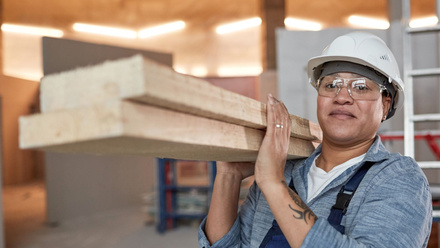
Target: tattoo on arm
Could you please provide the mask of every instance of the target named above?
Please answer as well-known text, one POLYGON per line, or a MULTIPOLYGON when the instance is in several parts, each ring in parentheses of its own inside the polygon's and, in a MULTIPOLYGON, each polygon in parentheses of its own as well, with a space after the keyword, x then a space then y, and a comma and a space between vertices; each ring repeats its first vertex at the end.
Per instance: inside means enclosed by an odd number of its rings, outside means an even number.
POLYGON ((318 219, 317 217, 310 209, 294 191, 289 187, 285 181, 282 181, 283 184, 287 189, 291 198, 299 208, 302 208, 300 210, 294 209, 291 205, 291 204, 288 205, 290 209, 294 212, 293 217, 296 219, 303 219, 307 225, 309 220, 312 220, 313 224, 318 219))

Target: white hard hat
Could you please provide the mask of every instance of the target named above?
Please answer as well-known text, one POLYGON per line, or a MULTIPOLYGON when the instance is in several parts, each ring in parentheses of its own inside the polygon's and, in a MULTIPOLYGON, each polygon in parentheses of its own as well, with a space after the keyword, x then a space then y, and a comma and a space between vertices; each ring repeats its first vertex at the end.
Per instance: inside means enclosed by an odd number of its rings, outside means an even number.
POLYGON ((328 46, 323 51, 321 55, 316 57, 311 58, 308 62, 308 73, 309 81, 316 89, 317 85, 317 81, 321 74, 322 67, 326 62, 339 61, 344 61, 366 66, 375 70, 384 75, 392 85, 396 92, 388 114, 387 119, 394 115, 395 111, 402 107, 404 98, 404 85, 400 75, 398 65, 392 53, 383 40, 372 34, 365 32, 352 32, 337 38, 328 46))

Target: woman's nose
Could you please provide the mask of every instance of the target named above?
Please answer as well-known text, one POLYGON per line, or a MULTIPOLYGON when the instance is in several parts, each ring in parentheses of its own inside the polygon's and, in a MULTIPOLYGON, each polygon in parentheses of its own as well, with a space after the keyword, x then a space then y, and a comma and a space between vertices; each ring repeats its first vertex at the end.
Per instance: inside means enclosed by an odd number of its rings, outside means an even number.
POLYGON ((338 92, 335 97, 335 100, 339 102, 345 102, 349 101, 349 102, 353 101, 353 99, 349 90, 347 86, 343 85, 345 86, 339 88, 338 92))

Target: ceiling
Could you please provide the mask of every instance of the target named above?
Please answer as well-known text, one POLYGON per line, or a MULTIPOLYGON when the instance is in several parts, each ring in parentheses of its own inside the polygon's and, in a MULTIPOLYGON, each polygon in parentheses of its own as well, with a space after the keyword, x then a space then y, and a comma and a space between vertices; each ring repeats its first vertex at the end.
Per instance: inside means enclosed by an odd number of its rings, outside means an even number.
MULTIPOLYGON (((153 25, 173 20, 180 19, 186 21, 191 29, 200 30, 209 30, 222 23, 260 15, 260 0, 78 0, 72 1, 50 0, 3 0, 4 11, 3 16, 5 22, 36 23, 63 28, 79 21, 113 26, 141 28, 147 25, 153 25)), ((285 0, 286 16, 291 16, 313 20, 323 23, 325 27, 347 26, 346 18, 350 15, 354 14, 386 18, 388 11, 388 0, 325 0, 285 0)), ((412 15, 416 17, 435 14, 435 0, 412 0, 412 15)))
MULTIPOLYGON (((218 25, 233 21, 260 16, 260 0, 76 0, 72 1, 52 0, 3 0, 3 23, 9 23, 49 27, 63 30, 66 38, 136 48, 167 52, 172 53, 174 57, 174 67, 190 74, 195 71, 202 72, 199 76, 218 75, 219 67, 232 67, 249 68, 249 73, 258 71, 262 64, 261 33, 261 27, 252 28, 238 33, 221 36, 215 33, 215 29, 218 25), (86 35, 72 31, 72 23, 79 22, 125 28, 136 30, 176 20, 182 20, 186 22, 186 28, 175 33, 148 39, 129 40, 118 38, 110 38, 97 35, 86 35)), ((383 18, 388 19, 388 0, 285 0, 285 16, 300 18, 321 22, 324 28, 347 27, 347 17, 352 14, 383 18)), ((26 58, 28 64, 34 64, 34 70, 39 70, 38 62, 41 58, 41 52, 31 52, 39 47, 38 41, 20 36, 3 35, 3 47, 7 47, 10 51, 2 58, 6 67, 9 61, 18 58, 26 58), (13 50, 27 53, 24 55, 14 55, 13 50)), ((435 14, 435 0, 413 0, 412 12, 414 17, 418 17, 435 14)), ((16 61, 8 64, 21 65, 18 69, 23 72, 23 62, 16 61)))
MULTIPOLYGON (((286 0, 286 15, 315 20, 324 23, 324 27, 345 27, 349 25, 347 18, 351 15, 355 14, 358 15, 388 19, 389 10, 388 3, 396 0, 372 0, 368 1, 362 0, 328 0, 324 1, 314 0, 286 0)), ((412 17, 417 18, 435 14, 435 0, 411 0, 411 11, 412 17)))

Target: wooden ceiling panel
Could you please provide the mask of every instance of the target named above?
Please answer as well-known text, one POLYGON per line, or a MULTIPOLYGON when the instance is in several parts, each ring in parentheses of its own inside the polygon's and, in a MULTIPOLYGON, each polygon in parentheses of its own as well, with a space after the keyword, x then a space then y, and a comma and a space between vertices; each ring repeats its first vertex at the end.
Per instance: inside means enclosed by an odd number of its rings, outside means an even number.
MULTIPOLYGON (((260 0, 133 0, 80 0, 70 1, 48 0, 3 0, 4 10, 4 22, 51 24, 60 27, 66 26, 74 22, 83 22, 139 28, 149 24, 154 25, 172 20, 181 19, 186 21, 194 27, 210 28, 221 23, 249 17, 259 15, 260 11, 260 0)), ((361 0, 286 0, 286 15, 316 20, 326 24, 326 26, 345 26, 347 17, 352 14, 366 15, 386 18, 388 13, 388 0, 373 0, 369 1, 361 0)), ((435 13, 435 0, 412 0, 412 15, 418 17, 435 13)))
POLYGON ((328 0, 324 1, 296 0, 286 0, 286 15, 288 16, 306 19, 322 23, 324 27, 343 27, 348 25, 347 18, 353 14, 387 19, 388 13, 387 0, 374 0, 370 1, 360 0, 328 0))
POLYGON ((412 1, 411 2, 411 10, 412 16, 416 18, 431 15, 435 15, 436 13, 436 0, 414 0, 412 1))
MULTIPOLYGON (((353 14, 379 18, 388 19, 388 0, 373 0, 369 1, 361 0, 328 0, 324 1, 318 0, 286 0, 286 15, 296 17, 313 20, 320 22, 326 27, 343 27, 348 25, 347 18, 353 14)), ((411 0, 411 8, 412 17, 417 18, 423 17, 431 15, 435 15, 436 9, 436 0, 411 0)))
POLYGON ((4 17, 5 22, 25 24, 36 23, 49 25, 60 28, 70 25, 75 22, 83 22, 101 25, 117 26, 135 28, 142 28, 149 25, 154 25, 175 20, 183 20, 189 23, 193 28, 202 28, 207 29, 225 22, 257 16, 259 15, 258 0, 187 0, 183 1, 179 0, 82 0, 69 1, 49 0, 23 0, 19 1, 13 0, 4 0, 4 17))
MULTIPOLYGON (((206 66, 209 75, 216 75, 218 68, 222 66, 258 66, 262 64, 261 29, 257 28, 229 35, 220 36, 215 33, 215 28, 221 24, 261 15, 261 0, 86 0, 75 0, 71 1, 53 0, 3 0, 3 22, 27 25, 45 26, 64 30, 66 38, 82 40, 91 42, 135 48, 146 49, 173 53, 175 65, 185 66, 189 72, 194 67, 206 66), (164 36, 145 39, 127 40, 116 38, 78 33, 72 30, 72 25, 75 21, 98 25, 118 27, 136 30, 176 20, 182 20, 186 22, 186 29, 164 36)), ((346 27, 348 15, 354 14, 387 18, 388 14, 388 0, 286 0, 286 16, 290 16, 319 21, 323 24, 324 28, 333 27, 346 27)), ((413 0, 413 16, 423 16, 435 14, 435 0, 413 0)))

